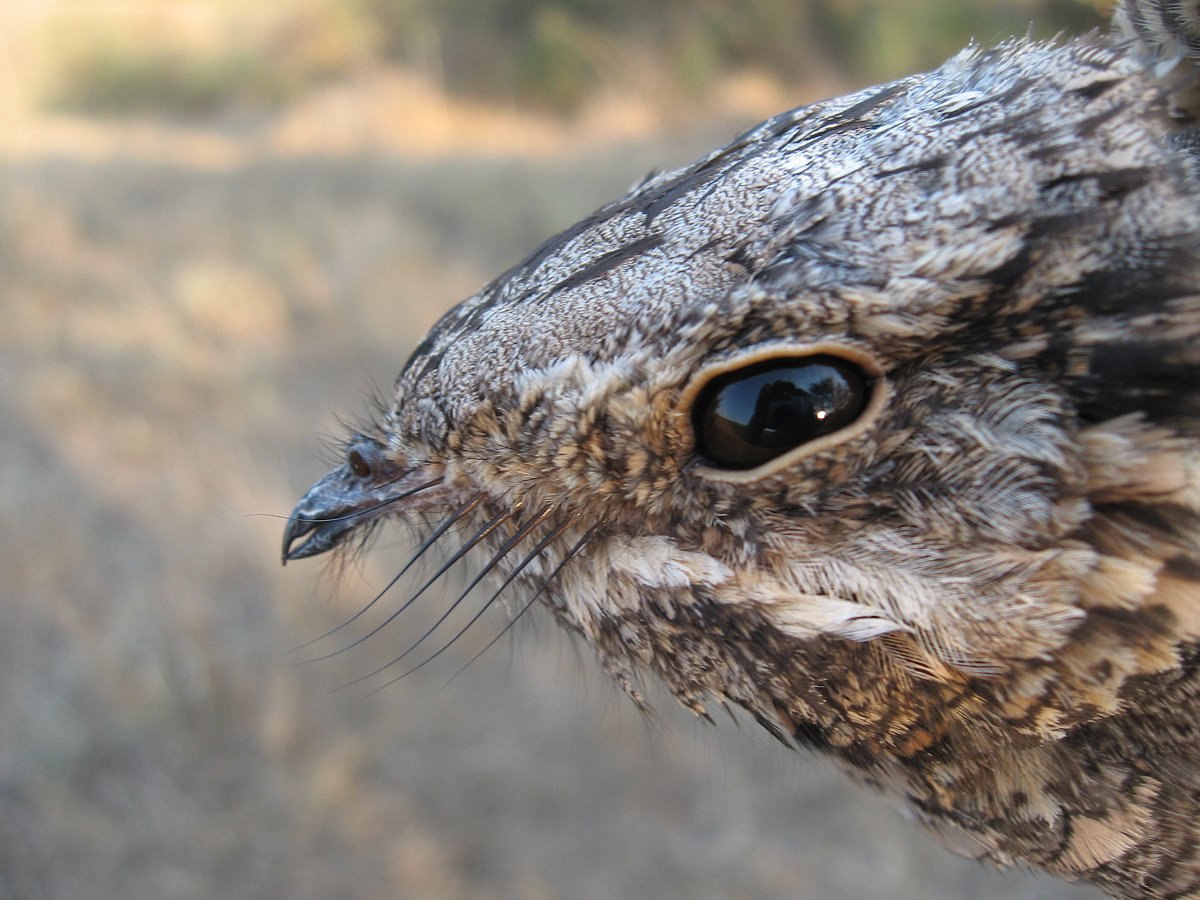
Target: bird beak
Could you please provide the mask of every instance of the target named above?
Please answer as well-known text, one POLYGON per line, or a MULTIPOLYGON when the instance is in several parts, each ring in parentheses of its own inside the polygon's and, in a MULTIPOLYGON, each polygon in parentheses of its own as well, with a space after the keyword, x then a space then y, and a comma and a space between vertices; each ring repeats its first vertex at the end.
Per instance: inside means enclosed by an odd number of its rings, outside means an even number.
POLYGON ((424 471, 414 468, 405 469, 387 457, 384 446, 368 438, 358 437, 348 447, 347 460, 315 483, 301 499, 291 514, 283 535, 282 562, 319 555, 341 544, 355 531, 384 515, 397 512, 399 501, 439 484, 441 479, 430 480, 424 471))

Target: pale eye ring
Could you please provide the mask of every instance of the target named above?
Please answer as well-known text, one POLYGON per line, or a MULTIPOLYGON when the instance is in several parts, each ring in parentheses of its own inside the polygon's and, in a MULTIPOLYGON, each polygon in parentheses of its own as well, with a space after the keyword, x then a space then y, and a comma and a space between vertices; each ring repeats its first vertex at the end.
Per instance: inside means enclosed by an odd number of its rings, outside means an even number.
POLYGON ((878 367, 861 353, 823 346, 803 351, 769 350, 710 369, 684 395, 690 399, 689 413, 696 456, 708 476, 742 480, 760 475, 760 468, 779 458, 782 466, 797 457, 799 448, 822 447, 860 430, 854 427, 872 419, 880 404, 883 387, 878 367))

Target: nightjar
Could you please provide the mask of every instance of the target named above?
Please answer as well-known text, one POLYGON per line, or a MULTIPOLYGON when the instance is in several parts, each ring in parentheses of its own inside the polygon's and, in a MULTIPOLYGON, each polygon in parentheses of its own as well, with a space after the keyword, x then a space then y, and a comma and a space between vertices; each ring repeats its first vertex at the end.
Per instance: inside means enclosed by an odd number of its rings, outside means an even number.
POLYGON ((285 560, 318 555, 393 517, 425 528, 425 547, 459 533, 453 560, 468 553, 518 611, 538 601, 588 644, 636 702, 640 677, 654 675, 699 715, 714 703, 742 707, 780 739, 825 753, 856 777, 899 798, 950 848, 999 863, 1024 862, 1129 898, 1200 895, 1200 188, 1193 109, 1200 55, 1200 3, 1125 1, 1118 12, 1118 35, 967 49, 934 71, 778 115, 685 169, 651 178, 562 234, 443 317, 407 361, 380 421, 348 438, 343 463, 314 485, 295 509, 284 538, 285 560))

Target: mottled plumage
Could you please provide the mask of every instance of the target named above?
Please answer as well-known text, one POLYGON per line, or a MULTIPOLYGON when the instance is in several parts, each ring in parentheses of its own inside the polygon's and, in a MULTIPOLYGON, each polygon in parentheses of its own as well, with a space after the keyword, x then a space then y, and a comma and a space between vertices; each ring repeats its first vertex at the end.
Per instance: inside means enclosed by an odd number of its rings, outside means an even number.
POLYGON ((900 798, 951 848, 1003 864, 1018 860, 1134 898, 1200 895, 1200 197, 1186 93, 1195 88, 1196 3, 1124 3, 1119 19, 1139 43, 1094 35, 1055 45, 1021 42, 963 52, 935 71, 779 115, 685 170, 653 178, 566 232, 445 316, 414 353, 378 426, 350 439, 346 460, 302 499, 284 538, 286 559, 320 554, 381 517, 442 523, 489 550, 479 564, 512 581, 509 594, 546 603, 639 702, 638 678, 652 672, 698 714, 714 702, 741 705, 780 738, 827 753, 857 777, 900 798), (838 358, 865 379, 854 421, 748 469, 712 464, 695 411, 712 379, 778 358, 838 358))

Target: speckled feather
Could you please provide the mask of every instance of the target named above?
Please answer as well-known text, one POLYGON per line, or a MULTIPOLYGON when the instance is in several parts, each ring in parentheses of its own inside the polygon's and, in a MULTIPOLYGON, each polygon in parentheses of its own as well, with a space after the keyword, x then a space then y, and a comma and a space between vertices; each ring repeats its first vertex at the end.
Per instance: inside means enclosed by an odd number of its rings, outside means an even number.
MULTIPOLYGON (((685 170, 653 178, 566 232, 446 315, 418 348, 397 382, 394 404, 374 431, 351 439, 357 458, 328 474, 298 506, 284 545, 288 558, 318 554, 382 515, 413 519, 471 504, 456 524, 473 530, 498 522, 481 540, 494 551, 535 516, 542 516, 489 566, 547 604, 640 703, 639 678, 653 673, 698 714, 714 702, 741 705, 780 738, 828 753, 857 777, 899 798, 951 848, 1000 863, 1024 862, 1131 897, 1200 896, 1200 200, 1178 66, 1164 74, 1159 45, 1086 37, 1054 46, 1018 41, 993 50, 967 49, 936 71, 779 115, 685 170), (848 355, 878 380, 860 421, 748 472, 719 471, 697 456, 689 405, 710 373, 784 350, 848 355)), ((1142 34, 1154 4, 1125 5, 1119 22, 1142 34)))

